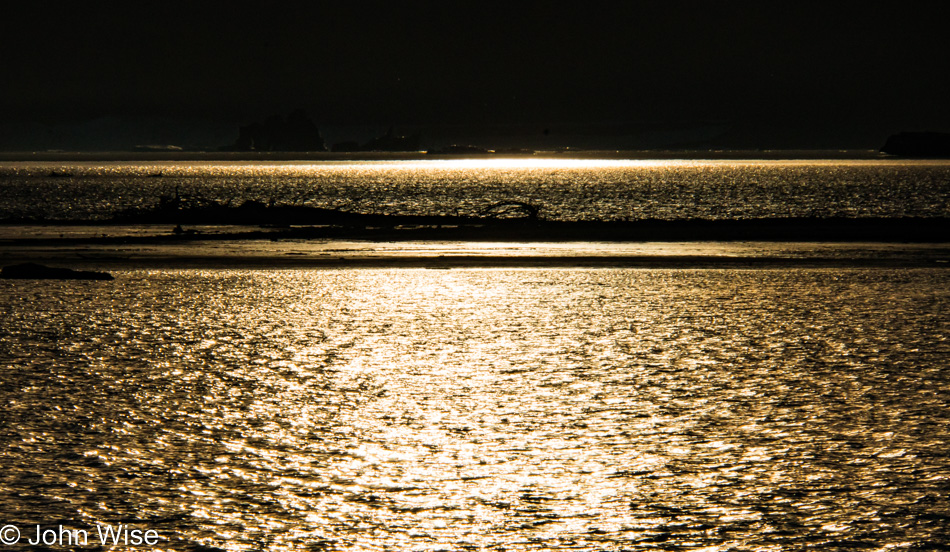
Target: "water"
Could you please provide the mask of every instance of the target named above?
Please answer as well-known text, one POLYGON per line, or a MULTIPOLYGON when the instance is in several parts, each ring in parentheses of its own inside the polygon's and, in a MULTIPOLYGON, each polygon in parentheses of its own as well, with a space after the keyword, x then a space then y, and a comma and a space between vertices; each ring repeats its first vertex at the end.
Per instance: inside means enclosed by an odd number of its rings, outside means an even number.
POLYGON ((0 282, 0 523, 29 529, 38 524, 79 529, 123 522, 161 534, 160 548, 179 550, 790 550, 918 550, 950 547, 950 327, 950 272, 943 269, 679 270, 579 269, 352 270, 116 271, 116 282, 0 282))
POLYGON ((341 209, 364 213, 448 215, 475 215, 498 201, 525 201, 539 206, 543 217, 560 220, 713 219, 773 217, 950 217, 950 161, 852 160, 733 161, 729 160, 655 161, 559 159, 487 159, 482 160, 341 162, 254 162, 74 163, 0 162, 0 219, 105 219, 127 209, 149 207, 178 190, 185 197, 237 204, 250 200, 341 209), (72 176, 51 177, 51 171, 72 176))
MULTIPOLYGON (((120 544, 114 549, 225 550, 914 550, 950 548, 950 323, 946 244, 726 243, 508 243, 257 240, 220 243, 38 245, 10 242, 0 245, 1 264, 19 256, 92 268, 109 259, 115 282, 0 281, 0 546, 13 527, 32 539, 38 526, 90 532, 86 548, 99 545, 96 527, 126 525, 161 536, 155 547, 120 544), (645 269, 304 269, 306 259, 338 259, 341 267, 372 259, 434 259, 456 257, 738 257, 836 261, 820 269, 780 260, 767 269, 645 269), (215 270, 168 269, 199 259, 215 270), (233 270, 243 267, 296 266, 292 269, 233 270)), ((474 214, 497 201, 530 201, 551 219, 950 216, 950 161, 734 161, 486 160, 286 163, 164 162, 0 163, 0 219, 101 220, 174 193, 236 205, 248 200, 337 208, 363 213, 474 214)), ((2 238, 99 235, 114 231, 97 223, 84 226, 4 226, 2 238)), ((124 227, 121 232, 154 236, 168 228, 124 227)))

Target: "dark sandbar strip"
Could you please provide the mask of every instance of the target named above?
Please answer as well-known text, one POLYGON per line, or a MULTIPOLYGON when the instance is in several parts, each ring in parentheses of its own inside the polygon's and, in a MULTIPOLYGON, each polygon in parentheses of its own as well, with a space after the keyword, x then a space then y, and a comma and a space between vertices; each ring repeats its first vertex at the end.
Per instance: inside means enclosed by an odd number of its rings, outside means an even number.
MULTIPOLYGON (((175 234, 170 223, 168 234, 141 236, 120 235, 122 225, 115 225, 116 233, 97 237, 28 238, 0 240, 0 245, 76 246, 86 244, 155 244, 215 240, 309 240, 428 241, 587 242, 728 241, 839 242, 894 242, 939 243, 950 242, 950 218, 789 218, 722 220, 698 220, 582 221, 500 220, 447 224, 453 218, 368 215, 347 215, 331 224, 258 228, 249 225, 244 231, 213 232, 203 231, 201 224, 193 223, 184 231, 179 226, 175 234)), ((228 224, 248 224, 248 221, 229 220, 228 224)))
POLYGON ((950 268, 950 259, 939 258, 873 257, 793 257, 771 256, 660 255, 632 255, 626 256, 596 255, 578 256, 532 255, 499 256, 495 255, 385 256, 355 255, 339 257, 326 256, 212 255, 153 254, 116 256, 97 254, 93 256, 77 256, 75 252, 31 251, 5 252, 0 258, 4 262, 36 262, 111 270, 124 269, 356 269, 401 268, 445 269, 460 268, 600 268, 695 269, 830 268, 950 268))

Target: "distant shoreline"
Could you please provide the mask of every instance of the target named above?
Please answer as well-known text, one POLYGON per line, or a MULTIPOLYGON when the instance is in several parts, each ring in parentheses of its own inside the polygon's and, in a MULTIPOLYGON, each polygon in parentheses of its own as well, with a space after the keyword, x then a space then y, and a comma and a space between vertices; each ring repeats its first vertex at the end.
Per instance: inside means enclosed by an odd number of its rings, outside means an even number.
POLYGON ((766 160, 853 159, 865 160, 876 159, 904 159, 874 150, 685 150, 583 150, 563 149, 545 151, 541 150, 527 153, 492 153, 473 155, 429 154, 423 151, 401 152, 241 152, 219 151, 156 151, 88 152, 40 151, 0 152, 0 162, 76 162, 95 161, 130 162, 219 161, 230 162, 253 161, 398 161, 509 158, 596 159, 629 159, 633 160, 676 159, 696 160, 707 159, 737 160, 746 159, 766 160))

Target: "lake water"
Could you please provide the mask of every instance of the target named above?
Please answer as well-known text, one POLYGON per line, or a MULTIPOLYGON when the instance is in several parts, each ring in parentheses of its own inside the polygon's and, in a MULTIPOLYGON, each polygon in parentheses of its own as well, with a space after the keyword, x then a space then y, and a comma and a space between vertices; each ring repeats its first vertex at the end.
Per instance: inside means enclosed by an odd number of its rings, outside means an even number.
POLYGON ((90 531, 89 548, 98 543, 95 526, 121 523, 156 531, 162 540, 153 550, 918 550, 950 547, 950 271, 942 269, 696 270, 571 269, 351 270, 122 270, 114 282, 0 281, 0 520, 34 539, 36 525, 90 531))
MULTIPOLYGON (((35 258, 93 268, 109 259, 114 282, 0 280, 0 548, 20 549, 40 531, 87 531, 88 541, 52 549, 97 549, 97 528, 125 525, 160 536, 157 546, 118 543, 117 550, 509 550, 944 550, 950 547, 950 284, 948 244, 724 243, 517 243, 317 241, 23 245, 22 237, 87 237, 115 231, 106 225, 0 227, 0 261, 35 258), (360 259, 435 259, 423 266, 448 267, 442 256, 483 257, 596 257, 601 268, 458 268, 448 270, 353 268, 360 259), (609 267, 620 256, 778 258, 768 269, 699 268, 688 261, 646 269, 609 267), (319 270, 277 259, 332 259, 319 270), (189 269, 189 255, 216 269, 189 269)), ((237 205, 248 200, 329 207, 364 213, 473 214, 500 200, 539 204, 542 216, 558 220, 788 217, 950 217, 950 162, 878 160, 737 161, 485 160, 455 161, 278 163, 172 162, 0 163, 0 219, 96 220, 175 194, 237 205)), ((169 228, 126 227, 117 231, 153 235, 169 228)))
POLYGON ((360 213, 474 215, 500 201, 525 201, 538 206, 542 217, 559 220, 712 219, 779 217, 950 217, 950 161, 862 160, 668 160, 506 159, 489 158, 478 160, 455 160, 340 162, 251 162, 74 163, 0 162, 0 219, 25 218, 82 219, 107 218, 123 210, 155 205, 161 197, 178 193, 189 198, 239 204, 248 200, 341 209, 360 213))

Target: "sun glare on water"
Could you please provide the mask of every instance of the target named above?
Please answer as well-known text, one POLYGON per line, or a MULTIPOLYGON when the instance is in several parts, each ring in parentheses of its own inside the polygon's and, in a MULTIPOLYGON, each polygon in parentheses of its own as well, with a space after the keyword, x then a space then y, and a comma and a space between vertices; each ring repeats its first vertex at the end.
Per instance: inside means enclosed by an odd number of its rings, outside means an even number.
POLYGON ((667 160, 573 159, 542 158, 501 157, 491 157, 487 158, 474 158, 443 160, 434 162, 443 168, 462 169, 588 169, 624 167, 646 167, 666 165, 671 163, 667 160))
MULTIPOLYGON (((536 170, 551 170, 564 169, 571 170, 586 169, 591 170, 617 168, 647 168, 691 164, 695 161, 673 160, 588 159, 582 159, 507 157, 485 157, 475 158, 393 161, 380 161, 346 162, 347 169, 367 169, 378 170, 384 167, 389 170, 427 169, 446 170, 536 170)), ((297 166, 298 170, 306 170, 309 165, 315 170, 326 170, 328 163, 314 163, 314 164, 297 166)))

